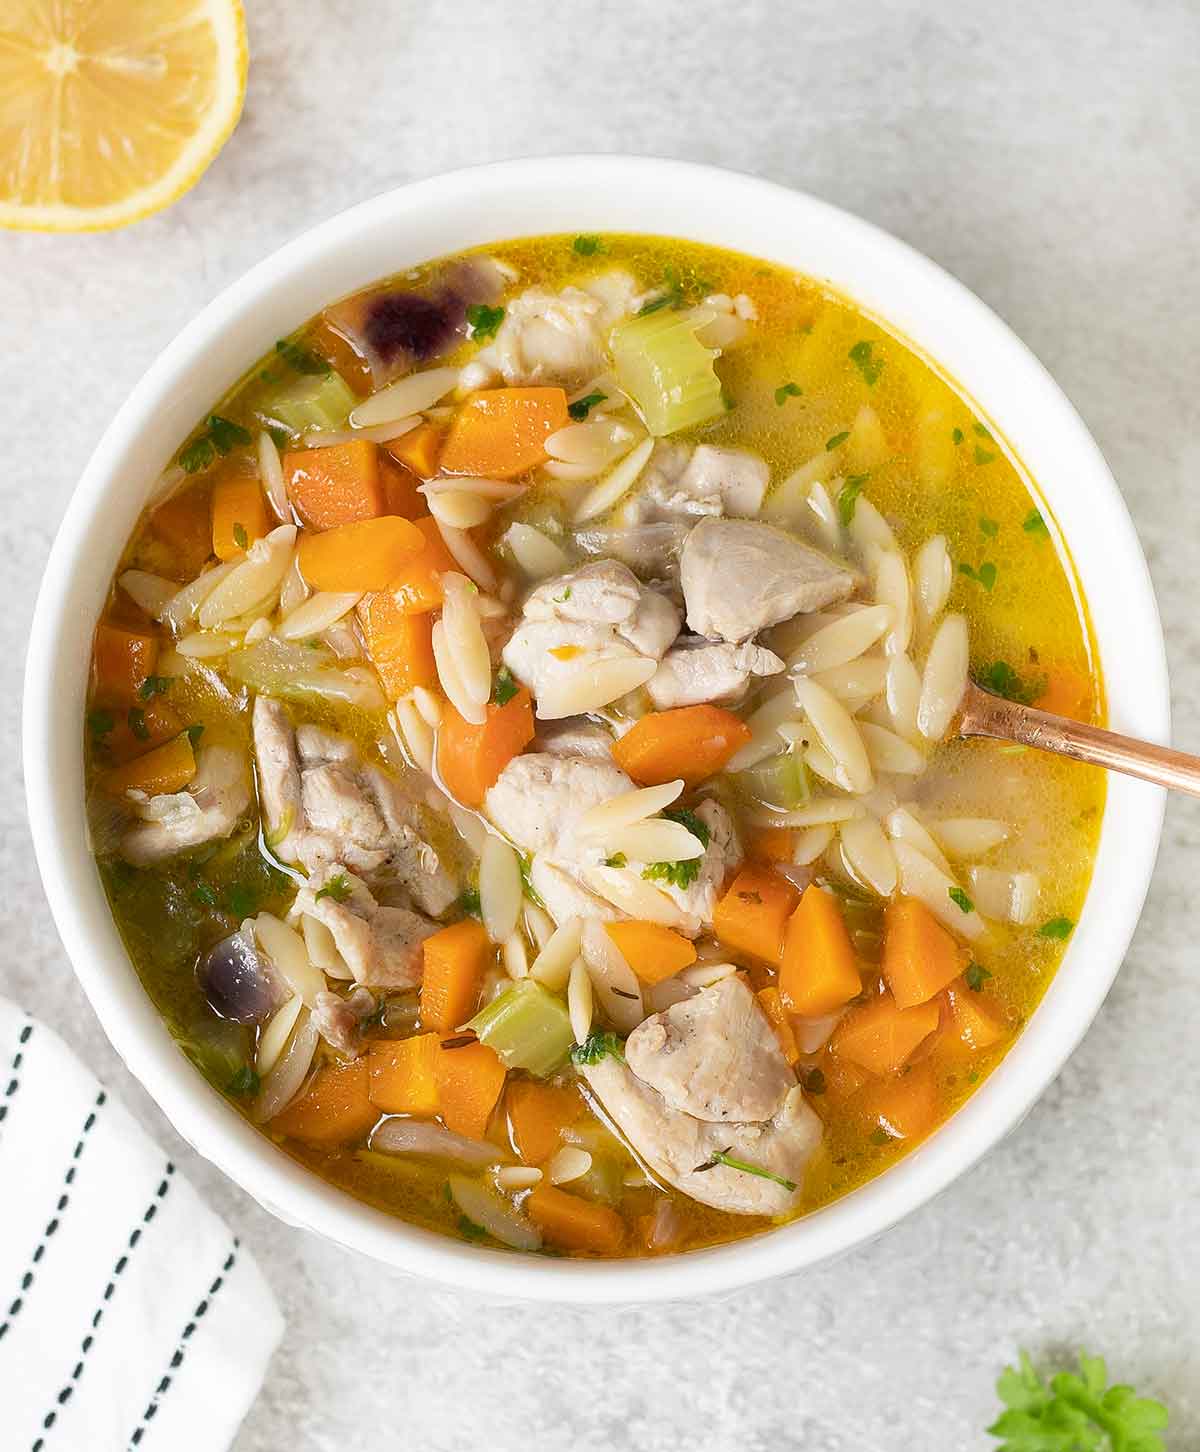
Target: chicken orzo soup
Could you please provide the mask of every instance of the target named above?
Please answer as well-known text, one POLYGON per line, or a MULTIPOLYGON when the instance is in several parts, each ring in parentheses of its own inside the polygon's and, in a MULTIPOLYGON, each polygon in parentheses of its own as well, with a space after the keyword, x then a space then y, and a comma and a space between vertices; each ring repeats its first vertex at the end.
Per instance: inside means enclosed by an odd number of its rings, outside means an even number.
POLYGON ((953 387, 894 334, 813 282, 745 257, 670 239, 584 235, 521 241, 430 264, 333 304, 258 363, 185 440, 128 546, 98 628, 85 741, 94 850, 117 923, 148 991, 199 1070, 281 1148, 353 1195, 443 1233, 531 1252, 607 1257, 669 1253, 751 1234, 838 1197, 881 1172, 948 1117, 1010 1047, 1061 959, 1087 888, 1105 797, 1100 773, 1009 745, 953 739, 953 716, 969 670, 994 691, 1089 720, 1104 716, 1085 611, 1070 565, 1003 445, 953 387))

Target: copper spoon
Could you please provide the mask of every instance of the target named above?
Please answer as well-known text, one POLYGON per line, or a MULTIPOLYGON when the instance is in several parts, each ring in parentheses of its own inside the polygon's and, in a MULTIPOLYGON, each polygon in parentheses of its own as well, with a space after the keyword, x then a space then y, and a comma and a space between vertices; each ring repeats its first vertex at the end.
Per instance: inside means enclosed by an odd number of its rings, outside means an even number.
POLYGON ((1119 772, 1200 797, 1200 758, 1171 748, 1151 744, 1002 698, 970 681, 960 707, 957 734, 963 737, 985 737, 1011 741, 1119 772))

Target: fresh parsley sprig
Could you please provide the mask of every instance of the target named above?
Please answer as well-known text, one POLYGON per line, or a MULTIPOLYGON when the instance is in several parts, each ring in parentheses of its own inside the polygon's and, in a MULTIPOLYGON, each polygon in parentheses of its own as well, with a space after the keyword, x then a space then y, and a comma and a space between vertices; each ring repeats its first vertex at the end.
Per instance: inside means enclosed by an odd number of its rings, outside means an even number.
POLYGON ((1036 1371, 1028 1354, 1022 1350, 1017 1367, 1007 1366, 997 1381, 997 1393, 1006 1408, 987 1430, 1003 1443, 997 1452, 1165 1452, 1165 1443, 1160 1434, 1168 1423, 1168 1410, 1162 1403, 1138 1396, 1130 1385, 1109 1385, 1105 1360, 1079 1352, 1080 1373, 1060 1372, 1047 1381, 1036 1371))

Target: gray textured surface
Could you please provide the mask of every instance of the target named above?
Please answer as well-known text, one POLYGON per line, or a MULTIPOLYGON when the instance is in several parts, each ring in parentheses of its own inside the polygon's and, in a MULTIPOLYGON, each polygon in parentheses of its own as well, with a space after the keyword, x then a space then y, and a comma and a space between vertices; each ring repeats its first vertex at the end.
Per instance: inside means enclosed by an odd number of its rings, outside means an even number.
POLYGON ((539 4, 250 0, 253 56, 246 116, 226 151, 195 191, 166 215, 121 234, 79 239, 0 236, 0 331, 6 367, 0 558, 10 611, 3 616, 0 841, 7 949, 0 985, 51 1019, 162 1140, 259 1255, 290 1318, 287 1340, 236 1445, 240 1452, 374 1447, 651 1449, 804 1447, 809 1452, 953 1452, 985 1445, 995 1371, 1020 1343, 1045 1356, 1082 1343, 1108 1352, 1118 1372, 1172 1399, 1175 1449, 1200 1445, 1200 1162, 1195 1109, 1200 1008, 1194 880, 1200 808, 1174 801, 1155 886, 1121 979, 1084 1045, 1026 1123, 965 1180, 878 1243, 804 1278, 712 1303, 633 1313, 479 1308, 466 1298, 399 1281, 270 1219, 181 1145, 109 1049, 72 977, 44 909, 27 839, 17 767, 20 676, 28 617, 47 547, 78 472, 112 412, 157 351, 225 282, 305 226, 397 182, 476 160, 559 150, 640 150, 731 165, 811 190, 891 229, 948 267, 1001 313, 1049 365, 1096 434, 1125 492, 1152 566, 1167 628, 1179 741, 1200 747, 1200 640, 1194 579, 1200 563, 1197 226, 1200 222, 1200 13, 1193 0, 828 4, 539 4))

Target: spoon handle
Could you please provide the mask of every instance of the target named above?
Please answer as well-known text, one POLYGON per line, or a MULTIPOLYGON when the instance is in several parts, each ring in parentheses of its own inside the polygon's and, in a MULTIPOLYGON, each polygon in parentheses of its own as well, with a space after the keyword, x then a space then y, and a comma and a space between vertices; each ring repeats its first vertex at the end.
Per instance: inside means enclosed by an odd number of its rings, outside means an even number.
POLYGON ((1195 796, 1200 796, 1200 757, 1166 747, 1155 745, 1001 698, 969 682, 957 731, 962 737, 987 737, 1011 741, 1119 772, 1195 796))

